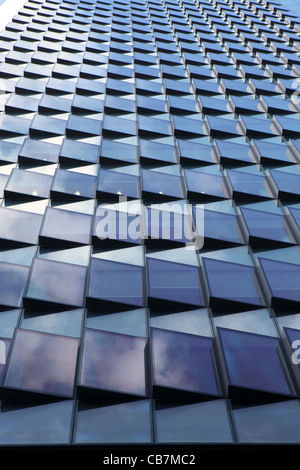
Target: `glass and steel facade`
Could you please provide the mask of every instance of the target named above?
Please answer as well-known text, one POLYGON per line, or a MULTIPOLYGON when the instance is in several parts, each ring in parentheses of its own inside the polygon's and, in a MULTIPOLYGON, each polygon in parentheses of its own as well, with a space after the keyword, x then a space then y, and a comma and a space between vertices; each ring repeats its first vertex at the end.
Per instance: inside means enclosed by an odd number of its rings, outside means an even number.
POLYGON ((208 0, 28 0, 0 33, 0 376, 0 449, 14 447, 79 448, 147 447, 158 450, 164 446, 229 447, 300 444, 300 312, 300 120, 300 18, 296 2, 208 0))

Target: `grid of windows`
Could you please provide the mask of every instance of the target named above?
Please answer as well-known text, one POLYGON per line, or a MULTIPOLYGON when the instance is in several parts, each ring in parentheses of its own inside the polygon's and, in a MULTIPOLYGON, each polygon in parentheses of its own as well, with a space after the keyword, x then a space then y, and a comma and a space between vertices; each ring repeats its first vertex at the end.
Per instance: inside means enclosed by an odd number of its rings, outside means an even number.
POLYGON ((300 96, 300 19, 279 2, 263 0, 28 0, 0 35, 0 446, 35 445, 57 446, 197 444, 300 444, 300 371, 295 344, 300 344, 300 173, 300 96))

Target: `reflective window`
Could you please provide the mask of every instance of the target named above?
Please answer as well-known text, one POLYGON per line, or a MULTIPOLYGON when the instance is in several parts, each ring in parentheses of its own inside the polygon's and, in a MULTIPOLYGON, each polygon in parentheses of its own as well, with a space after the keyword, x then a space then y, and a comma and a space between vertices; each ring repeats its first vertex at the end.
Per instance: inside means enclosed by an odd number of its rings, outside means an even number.
POLYGON ((96 177, 92 175, 88 175, 80 173, 73 171, 69 171, 61 169, 57 169, 55 175, 53 179, 53 183, 51 189, 51 193, 53 197, 65 197, 72 196, 80 198, 93 198, 95 195, 95 191, 96 177))
POLYGON ((60 161, 64 161, 69 162, 73 160, 78 161, 94 163, 98 163, 98 146, 84 142, 68 139, 64 139, 60 152, 60 161))
POLYGON ((185 172, 186 181, 188 193, 192 196, 204 198, 226 198, 226 191, 222 175, 216 175, 212 174, 204 173, 200 171, 195 171, 186 169, 185 172))
POLYGON ((235 263, 230 263, 218 260, 203 258, 203 262, 208 284, 208 288, 211 304, 224 304, 225 300, 259 305, 263 305, 263 301, 256 278, 254 267, 235 263))
POLYGON ((287 300, 299 302, 300 298, 299 282, 300 266, 296 264, 288 263, 269 259, 259 258, 259 261, 262 268, 263 272, 266 277, 271 294, 276 303, 276 299, 287 300))
POLYGON ((217 328, 227 369, 228 377, 229 394, 235 397, 240 388, 248 390, 249 397, 253 396, 251 390, 274 393, 274 394, 293 395, 294 393, 293 387, 288 377, 286 366, 283 361, 278 338, 221 328, 217 328))
POLYGON ((213 363, 212 339, 210 338, 171 331, 156 328, 152 328, 152 344, 154 384, 159 387, 165 387, 199 393, 207 394, 218 395, 219 391, 215 369, 213 363))
POLYGON ((118 197, 122 195, 127 197, 134 198, 139 198, 139 177, 134 175, 127 174, 124 172, 105 170, 107 169, 101 169, 99 175, 97 187, 97 194, 102 200, 105 196, 111 198, 114 196, 118 197))
POLYGON ((26 330, 18 329, 16 335, 12 348, 12 353, 7 366, 7 371, 4 382, 4 386, 43 393, 68 396, 72 396, 74 384, 78 345, 78 340, 74 338, 53 335, 26 330))
POLYGON ((7 208, 8 207, 0 207, 0 239, 4 240, 8 240, 30 244, 36 244, 42 221, 42 217, 40 214, 36 214, 7 208))
POLYGON ((204 443, 233 443, 233 437, 231 429, 229 416, 225 400, 210 400, 205 402, 172 405, 157 401, 155 414, 156 424, 156 438, 158 444, 177 444, 185 443, 189 444, 204 443))
POLYGON ((192 266, 155 259, 148 258, 147 262, 148 270, 149 296, 153 301, 154 304, 156 298, 158 305, 163 300, 170 302, 176 302, 185 304, 201 306, 202 302, 200 288, 199 270, 196 266, 192 266))
POLYGON ((29 273, 29 268, 25 266, 16 265, 8 263, 4 263, 0 262, 0 287, 1 305, 11 307, 21 307, 23 294, 26 286, 29 273))
POLYGON ((141 400, 125 403, 119 403, 111 405, 99 406, 87 403, 80 403, 75 433, 75 444, 91 444, 95 443, 100 444, 134 444, 151 443, 151 409, 149 400, 141 400))
POLYGON ((32 404, 29 406, 16 403, 6 402, 1 402, 0 421, 0 445, 51 445, 70 444, 71 427, 73 408, 73 400, 66 400, 60 402, 44 404, 32 404))
POLYGON ((20 151, 19 156, 19 160, 24 162, 24 163, 37 160, 45 162, 54 163, 58 161, 60 146, 56 144, 41 141, 32 139, 25 139, 24 143, 20 151))
POLYGON ((89 388, 105 390, 143 396, 146 396, 145 359, 145 352, 146 342, 145 338, 124 335, 96 330, 86 329, 83 345, 82 363, 80 377, 80 385, 89 388))
POLYGON ((71 242, 84 244, 88 244, 90 241, 91 225, 92 219, 90 215, 84 214, 53 208, 47 208, 45 215, 40 237, 41 242, 57 240, 63 240, 67 242, 71 242))
POLYGON ((98 259, 91 259, 91 270, 88 291, 88 297, 91 299, 96 299, 108 302, 112 302, 135 306, 144 306, 143 269, 141 267, 128 264, 98 259))
POLYGON ((21 323, 22 330, 23 329, 33 330, 42 332, 62 335, 74 337, 80 337, 83 320, 84 310, 82 309, 73 309, 75 310, 60 311, 38 312, 25 310, 21 323))
POLYGON ((29 196, 34 197, 44 198, 48 198, 50 193, 50 188, 52 181, 52 176, 40 173, 18 169, 13 169, 9 180, 6 186, 5 193, 9 196, 13 196, 17 194, 29 196))
POLYGON ((299 444, 300 440, 299 436, 300 434, 300 404, 299 400, 290 400, 280 402, 257 404, 246 406, 242 404, 233 408, 234 423, 236 428, 239 443, 252 444, 299 444))
POLYGON ((123 334, 143 337, 147 337, 147 309, 135 309, 133 310, 128 310, 115 313, 108 313, 106 314, 102 312, 100 315, 98 311, 89 310, 87 315, 86 326, 90 328, 113 332, 123 334))
POLYGON ((30 279, 26 295, 28 303, 32 301, 41 301, 73 306, 76 307, 81 307, 83 303, 86 273, 86 267, 41 259, 35 259, 33 263, 30 279))

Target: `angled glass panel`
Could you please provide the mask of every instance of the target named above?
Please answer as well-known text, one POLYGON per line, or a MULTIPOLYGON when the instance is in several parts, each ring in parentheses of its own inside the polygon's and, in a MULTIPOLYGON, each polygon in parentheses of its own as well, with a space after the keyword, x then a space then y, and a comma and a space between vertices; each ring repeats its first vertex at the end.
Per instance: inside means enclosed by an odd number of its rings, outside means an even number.
POLYGON ((161 164, 170 163, 175 163, 175 149, 172 145, 164 144, 155 141, 140 139, 139 142, 140 144, 139 149, 140 153, 141 161, 149 162, 153 161, 154 162, 160 162, 161 164))
POLYGON ((144 300, 143 273, 143 268, 137 266, 98 259, 91 259, 91 270, 88 291, 88 296, 92 299, 96 299, 110 302, 114 302, 132 305, 135 306, 144 306, 144 300))
POLYGON ((250 406, 241 405, 234 407, 233 412, 234 423, 237 431, 237 437, 240 444, 294 444, 299 444, 300 440, 300 400, 286 400, 281 402, 258 404, 250 406))
POLYGON ((72 171, 68 171, 60 168, 56 170, 51 189, 52 197, 66 197, 70 196, 86 198, 93 198, 95 195, 95 191, 96 177, 92 175, 88 175, 79 173, 72 171))
POLYGON ((196 266, 192 266, 154 259, 148 258, 147 262, 148 270, 149 294, 153 299, 164 300, 201 306, 202 302, 200 288, 199 270, 196 266))
POLYGON ((163 196, 169 196, 175 198, 181 198, 184 196, 183 192, 183 188, 181 183, 181 179, 179 176, 167 174, 159 172, 154 172, 150 170, 142 169, 142 190, 145 195, 151 193, 163 196))
POLYGON ((73 400, 65 400, 60 402, 43 404, 24 404, 5 402, 1 402, 0 421, 0 446, 25 445, 67 445, 70 443, 73 406, 73 400))
POLYGON ((79 343, 77 339, 73 338, 37 332, 27 330, 17 329, 16 336, 12 348, 12 353, 7 367, 7 371, 4 382, 4 386, 25 390, 51 394, 62 395, 71 397, 73 393, 77 355, 79 343))
POLYGON ((42 221, 42 215, 10 209, 6 207, 2 207, 0 210, 0 239, 30 244, 36 244, 42 221))
POLYGON ((279 338, 255 334, 222 328, 218 328, 218 332, 225 361, 227 370, 229 387, 239 387, 248 390, 250 398, 251 396, 251 390, 256 390, 278 394, 289 395, 293 395, 294 393, 292 384, 290 380, 279 347, 279 338))
POLYGON ((240 209, 243 217, 247 226, 249 237, 265 239, 288 243, 293 243, 293 239, 289 234, 286 222, 284 217, 285 216, 262 211, 258 211, 245 207, 241 207, 240 209))
POLYGON ((213 163, 212 154, 212 146, 208 142, 204 143, 188 141, 180 139, 177 139, 178 146, 180 155, 180 161, 183 163, 192 164, 213 163))
POLYGON ((21 328, 23 329, 68 336, 73 337, 80 337, 83 320, 84 310, 82 309, 75 309, 73 310, 61 311, 37 312, 25 310, 21 323, 21 328))
POLYGON ((293 195, 300 195, 300 176, 298 172, 292 173, 282 171, 275 169, 270 169, 269 172, 273 181, 274 181, 277 191, 278 197, 283 197, 290 194, 293 195))
POLYGON ((25 266, 16 265, 8 263, 0 263, 0 299, 1 305, 5 306, 14 307, 22 307, 22 299, 29 273, 29 267, 25 266))
POLYGON ((32 139, 25 139, 22 147, 19 153, 19 160, 26 162, 33 161, 35 162, 36 160, 49 163, 57 163, 58 161, 60 146, 56 144, 46 142, 32 139))
POLYGON ((117 141, 107 139, 103 138, 102 140, 100 158, 100 162, 107 160, 113 162, 124 161, 130 163, 137 163, 137 146, 117 141))
POLYGON ((114 196, 119 196, 123 195, 132 198, 139 198, 139 177, 134 175, 127 174, 125 173, 101 169, 99 175, 97 186, 97 195, 101 198, 106 196, 111 198, 114 196))
POLYGON ((203 173, 200 171, 195 171, 187 169, 184 171, 185 175, 188 193, 189 193, 193 196, 205 198, 206 197, 211 198, 226 198, 226 190, 223 178, 221 175, 217 175, 205 173, 203 173))
POLYGON ((203 262, 208 284, 208 289, 212 304, 214 300, 220 299, 225 300, 259 305, 263 305, 263 299, 256 279, 254 267, 235 263, 230 263, 217 260, 203 258, 203 262))
POLYGON ((257 175, 242 171, 230 169, 226 171, 231 185, 233 197, 251 195, 259 197, 270 198, 271 196, 270 192, 266 189, 265 182, 265 177, 261 175, 257 175))
POLYGON ((39 259, 34 259, 31 275, 26 296, 33 301, 41 301, 61 304, 65 304, 76 307, 81 307, 83 304, 86 273, 86 267, 47 260, 39 259))
POLYGON ((166 403, 156 402, 155 418, 156 422, 156 438, 158 444, 180 444, 185 443, 189 444, 204 443, 233 443, 234 441, 230 424, 230 420, 225 400, 211 400, 202 402, 172 405, 166 403))
POLYGON ((18 160, 18 156, 21 146, 18 144, 10 142, 1 141, 0 144, 0 161, 4 163, 16 163, 18 160))
POLYGON ((277 299, 284 299, 299 302, 300 298, 299 280, 300 278, 300 265, 273 260, 269 259, 259 258, 259 261, 268 284, 271 294, 271 296, 277 299))
POLYGON ((19 194, 34 197, 44 198, 48 198, 50 193, 50 187, 52 183, 52 176, 40 173, 18 169, 17 168, 12 171, 9 181, 6 186, 5 191, 6 194, 11 196, 19 194))
POLYGON ((44 219, 42 228, 40 234, 40 241, 63 240, 67 242, 71 242, 84 244, 88 244, 90 241, 92 216, 86 214, 82 214, 58 209, 50 207, 52 208, 47 208, 44 219))
POLYGON ((85 142, 68 139, 64 139, 60 152, 60 160, 70 161, 70 160, 87 162, 94 163, 98 163, 98 153, 99 149, 97 145, 90 144, 85 142))
MULTIPOLYGON (((204 210, 204 233, 205 237, 217 240, 239 244, 243 243, 243 239, 239 228, 236 216, 232 214, 228 214, 216 211, 204 210), (223 228, 220 231, 220 225, 223 228)), ((197 212, 197 207, 193 207, 194 212, 197 212)))
POLYGON ((156 328, 152 328, 152 350, 154 381, 154 385, 161 387, 173 388, 192 392, 215 395, 219 395, 218 381, 213 363, 212 339, 210 338, 171 331, 156 328))
POLYGON ((86 322, 87 327, 104 331, 108 331, 123 334, 143 337, 147 337, 148 334, 147 329, 147 313, 146 309, 136 309, 132 310, 128 310, 115 313, 100 313, 97 311, 89 310, 87 315, 86 322))
POLYGON ((151 409, 149 400, 140 400, 127 403, 119 403, 110 405, 102 406, 85 403, 80 403, 78 413, 75 434, 75 444, 147 444, 151 443, 151 409))
POLYGON ((145 359, 145 355, 146 339, 138 337, 130 336, 90 329, 86 329, 84 337, 81 369, 79 382, 81 386, 143 396, 146 396, 145 359))

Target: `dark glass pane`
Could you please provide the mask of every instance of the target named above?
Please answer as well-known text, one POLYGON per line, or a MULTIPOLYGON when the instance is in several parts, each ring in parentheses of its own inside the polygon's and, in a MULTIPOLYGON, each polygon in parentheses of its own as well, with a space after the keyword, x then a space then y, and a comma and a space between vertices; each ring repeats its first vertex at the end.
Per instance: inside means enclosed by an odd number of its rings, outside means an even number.
POLYGON ((97 191, 100 197, 107 195, 111 197, 114 195, 118 196, 123 195, 132 198, 138 198, 139 194, 139 189, 138 185, 139 181, 139 177, 137 176, 124 173, 117 171, 113 171, 101 169, 99 175, 97 187, 97 191))
POLYGON ((4 383, 4 387, 9 387, 31 391, 58 395, 73 396, 73 391, 78 347, 79 343, 77 339, 73 338, 18 329, 16 335, 12 348, 12 353, 7 368, 7 372, 4 383))
POLYGON ((100 407, 82 403, 79 408, 75 436, 75 444, 91 444, 95 443, 100 444, 134 444, 151 443, 151 413, 150 402, 146 400, 133 401, 135 402, 113 404, 100 407))
POLYGON ((51 192, 55 196, 66 197, 71 196, 85 198, 93 198, 95 195, 95 191, 96 177, 92 175, 88 175, 80 173, 73 171, 69 171, 61 169, 57 169, 53 180, 53 184, 51 188, 51 192))
POLYGON ((247 226, 248 232, 250 237, 264 238, 266 239, 290 243, 293 241, 291 237, 288 236, 287 224, 286 223, 283 215, 270 213, 262 211, 258 211, 244 207, 241 207, 241 212, 247 226))
POLYGON ((154 328, 152 328, 154 380, 154 385, 207 394, 218 395, 219 392, 216 374, 213 363, 212 339, 204 337, 154 328))
POLYGON ((64 139, 60 152, 60 160, 71 160, 87 162, 94 163, 98 163, 98 150, 99 152, 98 146, 84 142, 68 139, 64 139))
POLYGON ((279 348, 279 338, 277 338, 222 328, 218 328, 219 335, 222 347, 228 373, 229 386, 234 386, 248 389, 250 398, 252 389, 280 394, 288 395, 292 395, 291 385, 288 381, 286 367, 283 362, 279 348))
POLYGON ((83 352, 80 379, 80 385, 86 387, 138 395, 146 395, 145 365, 145 354, 146 340, 143 338, 89 329, 86 329, 83 346, 83 352))

